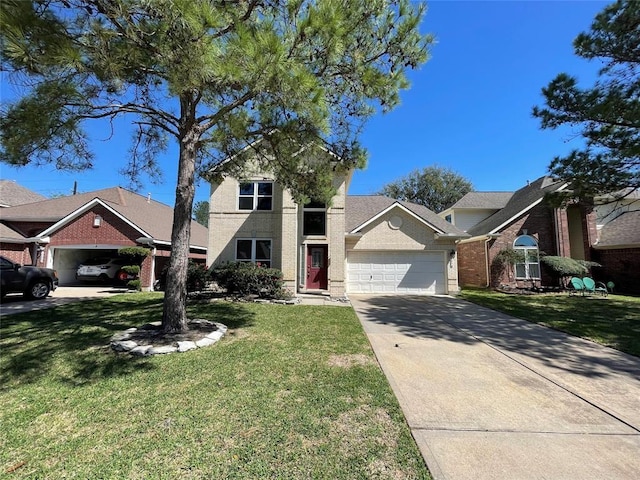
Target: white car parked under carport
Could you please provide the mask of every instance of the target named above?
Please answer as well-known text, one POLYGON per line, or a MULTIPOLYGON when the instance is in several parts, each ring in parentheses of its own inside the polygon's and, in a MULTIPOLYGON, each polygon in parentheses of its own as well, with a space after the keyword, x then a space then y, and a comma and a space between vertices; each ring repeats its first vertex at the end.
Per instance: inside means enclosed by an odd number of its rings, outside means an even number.
POLYGON ((103 283, 117 281, 123 281, 129 277, 125 272, 121 270, 123 266, 128 264, 128 260, 118 257, 93 257, 82 262, 78 267, 76 273, 76 279, 83 281, 98 281, 103 283))

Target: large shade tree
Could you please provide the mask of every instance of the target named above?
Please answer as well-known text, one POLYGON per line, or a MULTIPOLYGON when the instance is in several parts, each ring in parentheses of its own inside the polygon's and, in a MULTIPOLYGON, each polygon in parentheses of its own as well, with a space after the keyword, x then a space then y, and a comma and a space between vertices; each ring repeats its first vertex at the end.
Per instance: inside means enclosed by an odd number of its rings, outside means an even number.
POLYGON ((576 55, 602 63, 596 83, 588 88, 580 88, 577 78, 564 73, 560 74, 542 90, 546 106, 533 108, 533 115, 540 119, 542 128, 551 130, 566 125, 586 141, 584 148, 574 150, 564 157, 555 157, 550 166, 550 172, 556 176, 571 182, 573 189, 568 194, 583 200, 600 195, 621 193, 626 194, 640 188, 640 3, 636 0, 620 0, 608 6, 595 17, 590 30, 577 36, 573 44, 576 55))
POLYGON ((440 212, 451 206, 466 194, 474 189, 471 182, 459 174, 448 168, 435 165, 412 171, 408 174, 385 185, 378 193, 400 200, 408 201, 422 205, 436 212, 440 212))
POLYGON ((60 168, 88 168, 91 164, 90 140, 82 128, 88 120, 131 116, 134 136, 127 173, 134 181, 142 175, 157 173, 156 160, 171 139, 179 146, 171 254, 162 322, 165 332, 187 329, 185 282, 188 264, 190 225, 196 175, 203 171, 215 171, 215 175, 240 175, 250 155, 298 198, 327 198, 331 193, 330 173, 334 170, 361 166, 366 154, 356 141, 364 121, 378 110, 388 111, 399 103, 399 90, 409 87, 405 72, 425 62, 432 39, 418 30, 426 6, 401 0, 64 0, 4 0, 0 4, 0 28, 3 70, 14 72, 7 78, 23 84, 25 94, 2 110, 0 126, 1 160, 18 166, 37 162, 54 164, 60 168), (336 154, 330 162, 316 152, 328 150, 336 154))

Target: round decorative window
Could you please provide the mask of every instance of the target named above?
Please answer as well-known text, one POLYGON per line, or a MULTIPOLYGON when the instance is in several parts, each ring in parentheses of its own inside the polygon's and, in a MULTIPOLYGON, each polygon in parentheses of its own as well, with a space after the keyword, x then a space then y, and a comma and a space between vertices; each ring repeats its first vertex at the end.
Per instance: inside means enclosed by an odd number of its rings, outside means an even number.
POLYGON ((398 229, 402 226, 403 222, 402 218, 399 216, 393 216, 389 219, 388 223, 391 229, 398 229))

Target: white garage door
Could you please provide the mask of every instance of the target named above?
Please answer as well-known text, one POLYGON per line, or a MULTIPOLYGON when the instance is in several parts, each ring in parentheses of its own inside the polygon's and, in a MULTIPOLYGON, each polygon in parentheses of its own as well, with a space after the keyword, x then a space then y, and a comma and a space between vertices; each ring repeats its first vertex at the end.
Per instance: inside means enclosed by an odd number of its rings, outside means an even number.
POLYGON ((352 251, 348 253, 347 268, 347 292, 352 293, 389 293, 412 294, 446 294, 445 267, 445 260, 442 252, 366 252, 352 251))

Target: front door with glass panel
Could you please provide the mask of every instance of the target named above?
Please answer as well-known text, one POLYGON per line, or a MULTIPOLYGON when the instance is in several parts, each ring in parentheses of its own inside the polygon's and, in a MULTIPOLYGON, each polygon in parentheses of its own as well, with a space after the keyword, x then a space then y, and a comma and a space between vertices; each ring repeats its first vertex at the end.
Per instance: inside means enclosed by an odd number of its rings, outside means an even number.
POLYGON ((328 285, 328 271, 327 267, 328 259, 328 250, 327 245, 311 245, 307 247, 307 274, 306 289, 327 289, 328 285))

